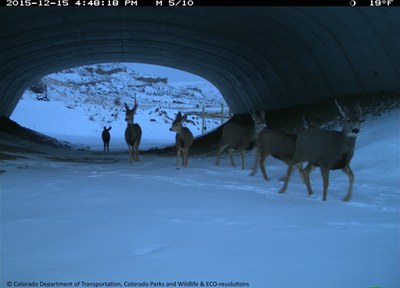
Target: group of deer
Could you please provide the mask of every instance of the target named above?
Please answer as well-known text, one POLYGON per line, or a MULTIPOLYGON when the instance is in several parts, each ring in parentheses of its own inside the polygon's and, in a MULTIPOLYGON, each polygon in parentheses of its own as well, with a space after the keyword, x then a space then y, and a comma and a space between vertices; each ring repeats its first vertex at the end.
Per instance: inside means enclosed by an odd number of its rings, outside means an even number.
MULTIPOLYGON (((183 127, 183 123, 187 120, 187 114, 183 115, 183 117, 180 111, 176 116, 171 126, 170 131, 176 132, 177 165, 179 167, 179 158, 182 158, 182 164, 185 168, 187 166, 189 153, 189 149, 193 142, 193 136, 191 132, 187 127, 183 127)), ((141 140, 142 134, 142 130, 139 124, 134 123, 134 116, 136 112, 138 104, 135 98, 134 106, 131 110, 125 102, 125 111, 126 115, 125 120, 127 122, 127 126, 125 130, 125 140, 128 146, 130 162, 139 160, 139 147, 141 140)), ((108 145, 110 138, 109 131, 111 127, 108 130, 105 126, 102 136, 104 144, 104 151, 108 151, 108 145)))
MULTIPOLYGON (((221 153, 227 148, 231 166, 235 166, 232 154, 234 150, 239 150, 242 163, 242 170, 245 166, 244 161, 245 149, 254 146, 256 154, 251 176, 255 175, 258 164, 265 180, 269 180, 265 168, 265 160, 270 155, 285 162, 288 166, 284 184, 279 193, 285 193, 292 171, 296 167, 306 185, 309 195, 313 194, 310 181, 310 174, 316 166, 320 167, 323 183, 323 200, 326 201, 329 182, 329 174, 330 170, 342 169, 349 178, 349 190, 343 200, 347 201, 351 199, 354 175, 350 167, 350 162, 353 157, 356 139, 360 130, 361 108, 358 102, 353 112, 335 101, 337 108, 343 119, 343 127, 341 131, 324 130, 306 125, 306 129, 297 135, 285 133, 266 128, 265 114, 262 110, 260 114, 250 113, 255 123, 251 125, 244 125, 229 121, 223 128, 215 165, 219 165, 221 153), (303 162, 308 162, 307 166, 303 168, 303 162)), ((176 132, 176 148, 177 154, 176 163, 177 167, 181 157, 183 167, 187 167, 189 154, 189 149, 193 142, 193 136, 190 130, 182 125, 187 119, 187 115, 182 115, 179 111, 169 130, 176 132)), ((138 160, 139 152, 138 148, 141 140, 142 131, 140 126, 134 123, 134 117, 138 104, 136 100, 132 110, 125 104, 127 127, 125 131, 125 139, 129 149, 129 161, 138 160)))
POLYGON ((350 162, 353 157, 356 139, 360 131, 361 108, 358 102, 352 112, 335 101, 337 108, 343 119, 343 127, 341 131, 334 131, 316 128, 306 124, 306 129, 297 135, 280 132, 266 128, 265 115, 263 111, 257 116, 254 112, 251 115, 254 121, 254 126, 245 126, 235 123, 227 123, 224 127, 217 156, 216 165, 218 165, 221 152, 228 147, 228 152, 231 163, 234 167, 232 152, 235 148, 240 151, 242 163, 242 169, 244 169, 244 150, 255 143, 256 156, 251 175, 254 176, 257 170, 258 163, 265 180, 268 180, 264 165, 266 158, 270 155, 285 162, 288 167, 283 187, 278 192, 283 193, 286 191, 291 174, 294 167, 298 169, 302 180, 305 182, 309 196, 313 194, 310 181, 310 174, 316 166, 320 167, 321 173, 323 180, 323 202, 327 197, 327 191, 329 183, 329 174, 330 170, 342 169, 349 178, 349 187, 348 192, 343 201, 349 201, 352 195, 352 188, 354 180, 354 175, 350 167, 350 162), (308 162, 307 166, 303 169, 302 164, 308 162))

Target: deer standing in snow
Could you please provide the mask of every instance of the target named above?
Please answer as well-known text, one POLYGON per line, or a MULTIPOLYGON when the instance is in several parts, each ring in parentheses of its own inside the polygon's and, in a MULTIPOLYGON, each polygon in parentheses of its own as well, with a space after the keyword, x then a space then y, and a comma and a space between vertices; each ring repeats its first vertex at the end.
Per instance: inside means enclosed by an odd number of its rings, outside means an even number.
POLYGON ((309 196, 313 194, 309 176, 316 165, 320 167, 323 180, 323 202, 327 197, 327 191, 329 183, 329 174, 330 170, 341 169, 349 178, 349 187, 347 195, 343 198, 344 202, 350 200, 352 195, 352 188, 354 180, 354 175, 350 167, 350 163, 354 153, 356 139, 360 131, 361 108, 358 102, 356 105, 353 112, 335 101, 337 107, 344 120, 342 131, 332 131, 315 128, 310 128, 305 130, 298 135, 296 143, 296 147, 294 157, 290 164, 287 171, 287 175, 283 186, 279 193, 283 193, 286 191, 293 167, 307 161, 309 163, 307 167, 302 170, 309 196))
MULTIPOLYGON (((285 133, 277 131, 267 128, 259 132, 258 137, 254 163, 252 171, 250 176, 254 176, 257 170, 257 165, 259 162, 260 169, 265 180, 269 180, 265 168, 265 162, 266 158, 270 155, 282 161, 288 165, 290 164, 293 158, 295 150, 296 144, 297 135, 285 133)), ((300 172, 300 166, 297 166, 300 172)))
MULTIPOLYGON (((265 168, 265 164, 266 158, 270 155, 277 159, 278 159, 289 165, 293 159, 296 145, 297 135, 293 134, 286 133, 278 131, 269 128, 265 128, 258 133, 258 134, 254 165, 251 173, 251 177, 255 175, 257 171, 257 165, 259 162, 260 169, 265 180, 269 180, 265 168)), ((303 123, 304 128, 316 127, 316 125, 308 120, 306 116, 302 115, 303 123)), ((297 167, 299 171, 301 177, 303 177, 301 170, 301 166, 299 165, 295 167, 297 167)))
POLYGON ((125 130, 125 139, 128 146, 130 163, 134 160, 137 161, 139 160, 139 147, 141 140, 142 132, 141 128, 138 124, 134 123, 134 115, 136 112, 138 105, 135 98, 134 106, 131 110, 125 102, 125 110, 126 116, 125 121, 127 121, 127 126, 125 130), (133 153, 134 155, 131 154, 133 153))
POLYGON ((182 112, 178 112, 169 130, 176 132, 176 143, 177 157, 176 164, 179 168, 179 158, 182 157, 182 164, 186 169, 189 155, 189 149, 193 142, 193 135, 189 129, 183 126, 183 122, 187 121, 187 113, 183 117, 181 113, 182 112))
POLYGON ((109 150, 109 145, 111 136, 109 132, 110 131, 112 127, 106 128, 106 126, 104 126, 104 128, 102 132, 102 141, 103 139, 104 152, 108 152, 109 150))
POLYGON ((254 113, 250 113, 251 116, 254 122, 252 125, 245 125, 233 122, 229 122, 225 124, 223 128, 219 146, 215 165, 219 165, 221 154, 228 147, 228 156, 232 166, 235 166, 232 153, 236 149, 240 151, 240 153, 242 164, 242 169, 246 168, 245 167, 245 161, 244 150, 253 148, 254 144, 256 144, 257 138, 258 133, 265 127, 265 115, 264 111, 260 111, 260 116, 254 113))

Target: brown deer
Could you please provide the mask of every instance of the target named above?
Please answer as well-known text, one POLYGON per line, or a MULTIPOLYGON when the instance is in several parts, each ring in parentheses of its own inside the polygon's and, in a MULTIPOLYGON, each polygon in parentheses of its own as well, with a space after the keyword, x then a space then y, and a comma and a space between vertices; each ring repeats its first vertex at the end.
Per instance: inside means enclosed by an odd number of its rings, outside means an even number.
POLYGON ((104 128, 102 132, 102 137, 104 149, 104 152, 108 152, 109 150, 109 145, 111 136, 109 131, 110 131, 112 127, 106 128, 106 126, 104 126, 104 128))
POLYGON ((265 115, 264 111, 261 111, 259 116, 255 113, 249 113, 254 121, 252 125, 245 125, 233 122, 229 122, 225 124, 223 128, 219 146, 217 153, 216 161, 215 165, 219 165, 221 154, 228 147, 228 156, 232 166, 236 166, 233 159, 233 151, 236 149, 240 151, 241 160, 242 164, 242 169, 246 168, 245 167, 245 161, 244 150, 253 148, 256 143, 258 134, 265 126, 265 115))
MULTIPOLYGON (((289 165, 293 159, 296 145, 297 135, 278 131, 269 128, 265 128, 260 131, 258 135, 256 151, 255 155, 255 159, 252 171, 251 176, 255 175, 257 171, 257 165, 259 162, 260 169, 265 180, 269 180, 265 168, 265 162, 268 156, 270 155, 275 158, 280 160, 289 165)), ((305 115, 302 116, 303 124, 304 128, 316 127, 317 125, 309 120, 305 115)), ((301 170, 301 166, 299 165, 295 167, 297 167, 299 171, 301 177, 303 177, 301 170)), ((284 177, 280 179, 284 179, 284 177)))
POLYGON ((177 155, 176 164, 179 168, 179 158, 182 157, 182 164, 185 169, 187 166, 189 154, 189 149, 193 142, 193 135, 189 129, 183 126, 183 122, 187 121, 187 113, 183 117, 181 113, 182 112, 178 112, 169 130, 176 132, 176 138, 175 136, 176 144, 177 155))
MULTIPOLYGON (((251 174, 253 177, 257 171, 257 165, 259 162, 260 169, 265 180, 269 180, 265 168, 265 164, 266 158, 270 155, 280 160, 289 165, 293 159, 294 153, 295 151, 297 135, 285 133, 277 131, 267 128, 259 132, 255 156, 255 160, 251 174)), ((298 168, 300 172, 301 171, 299 166, 298 168)))
POLYGON ((358 102, 356 105, 353 112, 335 101, 337 107, 344 120, 342 131, 332 131, 315 128, 309 128, 305 130, 298 135, 294 157, 288 168, 285 182, 279 193, 282 193, 286 191, 293 167, 307 161, 309 163, 307 167, 302 170, 309 196, 313 194, 309 176, 315 166, 319 166, 323 180, 323 201, 326 201, 329 182, 329 174, 330 170, 341 169, 349 178, 349 187, 347 195, 342 199, 346 201, 350 200, 352 195, 352 188, 354 180, 354 175, 350 167, 350 163, 353 156, 356 140, 360 130, 360 123, 362 111, 358 102))
POLYGON ((134 115, 136 112, 138 105, 135 98, 134 106, 131 110, 125 102, 125 110, 126 116, 125 121, 127 121, 127 126, 125 130, 125 139, 128 146, 129 156, 130 162, 139 160, 139 147, 141 140, 142 132, 141 128, 138 124, 134 123, 134 115), (134 155, 131 154, 133 153, 134 155))

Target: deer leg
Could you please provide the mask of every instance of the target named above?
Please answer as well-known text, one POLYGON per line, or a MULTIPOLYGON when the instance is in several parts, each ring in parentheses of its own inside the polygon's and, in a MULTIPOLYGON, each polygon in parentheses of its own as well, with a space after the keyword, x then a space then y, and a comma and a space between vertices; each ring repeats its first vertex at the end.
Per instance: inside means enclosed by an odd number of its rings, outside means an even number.
POLYGON ((343 199, 343 201, 347 201, 346 202, 350 200, 352 196, 352 190, 354 179, 354 175, 350 167, 350 166, 347 165, 343 170, 346 175, 348 175, 349 179, 349 188, 348 193, 343 199))
POLYGON ((330 169, 326 167, 320 166, 321 173, 323 180, 323 201, 326 201, 327 195, 327 191, 329 184, 329 175, 330 169))
POLYGON ((218 166, 220 162, 221 152, 222 154, 223 150, 229 145, 223 145, 225 146, 220 146, 218 149, 216 162, 215 165, 218 166))
POLYGON ((240 152, 242 166, 242 170, 246 169, 245 168, 245 153, 244 149, 241 149, 240 152))
POLYGON ((266 173, 265 165, 265 161, 268 156, 268 154, 263 154, 262 156, 261 154, 259 165, 260 165, 260 169, 265 180, 269 180, 269 179, 266 173))
POLYGON ((182 166, 185 167, 186 167, 186 162, 187 164, 186 159, 186 151, 183 147, 181 151, 182 162, 182 166))
POLYGON ((134 159, 135 161, 139 161, 139 152, 138 145, 139 144, 135 143, 134 148, 134 159))
POLYGON ((257 170, 257 165, 259 161, 260 157, 260 154, 257 148, 255 150, 255 156, 254 163, 252 169, 252 171, 250 175, 253 176, 256 174, 257 170))
POLYGON ((182 152, 185 152, 183 153, 184 157, 184 167, 186 168, 187 166, 189 153, 188 149, 186 149, 182 152))
POLYGON ((132 159, 133 161, 132 156, 132 148, 129 144, 128 147, 128 151, 130 163, 132 163, 132 159))
POLYGON ((178 145, 176 149, 177 149, 176 166, 179 167, 179 160, 181 152, 180 146, 179 148, 178 145))
POLYGON ((233 159, 233 153, 234 149, 232 148, 231 147, 228 151, 228 156, 232 166, 234 167, 236 166, 233 159))
POLYGON ((282 187, 279 192, 280 193, 284 193, 286 191, 290 177, 293 169, 295 165, 296 164, 292 164, 288 166, 287 172, 284 185, 282 187))
POLYGON ((300 170, 299 171, 300 175, 306 185, 308 191, 308 195, 310 196, 314 194, 313 193, 310 181, 310 174, 315 168, 316 167, 309 163, 308 164, 304 169, 299 168, 301 167, 299 166, 296 167, 300 170))

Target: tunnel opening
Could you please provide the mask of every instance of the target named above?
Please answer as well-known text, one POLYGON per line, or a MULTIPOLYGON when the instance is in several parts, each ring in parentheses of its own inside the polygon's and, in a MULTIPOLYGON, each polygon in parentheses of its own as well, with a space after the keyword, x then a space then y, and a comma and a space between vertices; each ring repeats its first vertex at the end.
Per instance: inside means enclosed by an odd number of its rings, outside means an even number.
POLYGON ((25 127, 44 134, 77 147, 95 151, 104 149, 101 136, 103 129, 112 127, 110 131, 111 136, 110 151, 126 150, 124 134, 126 126, 124 102, 131 108, 137 100, 138 106, 134 120, 142 127, 143 132, 140 150, 146 150, 168 146, 175 142, 175 133, 168 131, 178 111, 188 114, 187 122, 183 125, 190 129, 195 137, 206 134, 216 128, 229 119, 229 108, 219 90, 208 81, 194 74, 168 67, 139 63, 118 62, 79 66, 47 75, 26 90, 20 100, 10 119, 25 127))

